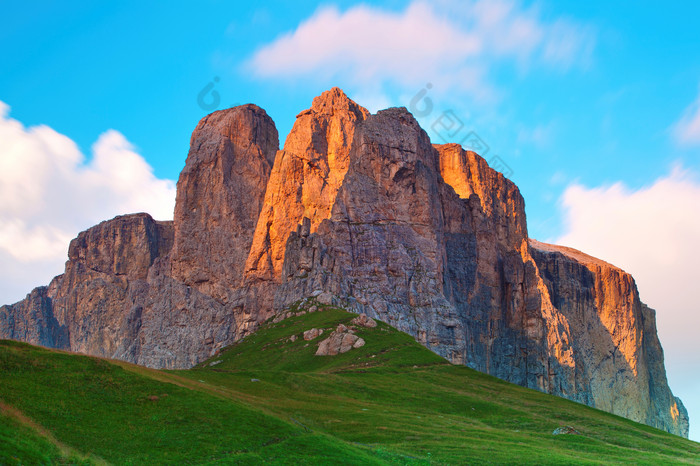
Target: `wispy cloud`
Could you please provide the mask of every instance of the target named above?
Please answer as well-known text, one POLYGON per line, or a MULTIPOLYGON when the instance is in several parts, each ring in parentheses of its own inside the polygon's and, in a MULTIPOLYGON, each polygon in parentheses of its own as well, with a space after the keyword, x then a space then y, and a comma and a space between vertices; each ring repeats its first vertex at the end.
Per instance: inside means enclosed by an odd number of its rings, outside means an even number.
POLYGON ((684 113, 674 127, 674 136, 677 143, 687 146, 696 145, 700 145, 700 96, 699 94, 695 101, 685 109, 684 113))
POLYGON ((173 182, 155 177, 149 164, 135 150, 122 134, 114 130, 108 130, 100 136, 92 148, 92 157, 88 161, 71 139, 44 125, 27 128, 20 122, 9 117, 9 106, 0 101, 0 243, 0 304, 19 298, 34 286, 45 283, 54 275, 60 272, 67 255, 68 242, 81 230, 119 214, 145 211, 160 219, 172 219, 175 197, 175 186, 173 182))
POLYGON ((401 11, 391 11, 369 6, 356 6, 344 11, 331 7, 323 7, 296 28, 257 50, 245 65, 259 77, 286 80, 299 78, 334 82, 353 87, 361 93, 372 93, 383 84, 413 89, 431 81, 437 89, 463 92, 479 97, 494 94, 494 86, 489 80, 490 69, 497 64, 509 63, 523 70, 536 66, 547 66, 562 69, 589 62, 595 41, 595 33, 592 28, 565 19, 545 20, 536 8, 525 8, 519 2, 507 1, 440 2, 432 3, 415 1, 401 11))

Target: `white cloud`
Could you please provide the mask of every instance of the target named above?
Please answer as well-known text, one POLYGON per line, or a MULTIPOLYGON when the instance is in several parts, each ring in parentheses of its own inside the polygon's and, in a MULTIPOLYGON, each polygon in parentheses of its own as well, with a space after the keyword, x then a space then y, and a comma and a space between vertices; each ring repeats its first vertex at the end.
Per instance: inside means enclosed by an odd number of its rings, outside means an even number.
MULTIPOLYGON (((692 415, 700 412, 700 403, 696 389, 700 384, 700 340, 696 337, 700 324, 700 302, 697 297, 697 279, 700 260, 700 216, 697 211, 700 204, 700 179, 693 173, 676 166, 671 173, 656 180, 652 185, 633 191, 621 183, 593 188, 576 185, 569 186, 562 197, 565 221, 565 233, 555 243, 573 247, 617 265, 633 275, 637 283, 642 300, 657 311, 657 321, 661 342, 664 348, 669 381, 674 392, 682 398, 692 415)), ((697 420, 691 423, 691 437, 700 437, 697 420)))
POLYGON ((700 94, 695 101, 686 109, 678 122, 674 125, 674 136, 677 142, 682 145, 700 145, 700 94))
POLYGON ((539 63, 565 69, 577 63, 587 62, 594 44, 594 34, 591 29, 564 19, 545 22, 536 8, 525 8, 515 1, 498 1, 444 2, 430 3, 414 1, 402 11, 395 12, 364 5, 341 11, 334 7, 323 7, 296 28, 259 49, 246 64, 260 77, 284 79, 295 78, 335 80, 363 91, 368 87, 375 91, 377 83, 385 82, 404 87, 415 88, 429 82, 445 92, 457 90, 479 96, 493 93, 492 87, 487 81, 489 68, 500 61, 509 61, 523 68, 539 63))
POLYGON ((175 196, 174 182, 156 178, 147 162, 135 152, 133 146, 117 131, 109 130, 102 134, 92 148, 92 158, 88 161, 71 139, 44 125, 26 128, 19 122, 9 117, 9 106, 0 101, 0 223, 0 256, 3 266, 0 270, 0 304, 17 301, 35 286, 46 284, 55 275, 61 272, 63 263, 67 257, 68 242, 79 232, 99 222, 121 214, 146 211, 158 219, 172 219, 175 196))

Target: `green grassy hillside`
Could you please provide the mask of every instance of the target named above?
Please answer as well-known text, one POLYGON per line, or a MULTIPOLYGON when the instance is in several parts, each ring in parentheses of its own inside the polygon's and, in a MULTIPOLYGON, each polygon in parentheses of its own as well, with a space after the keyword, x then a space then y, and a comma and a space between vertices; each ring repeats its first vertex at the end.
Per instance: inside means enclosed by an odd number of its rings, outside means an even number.
POLYGON ((513 385, 464 367, 452 366, 405 335, 380 322, 377 328, 356 330, 367 344, 337 356, 314 356, 318 344, 340 323, 348 324, 355 315, 334 308, 270 323, 216 357, 189 371, 156 371, 124 363, 46 350, 15 342, 0 341, 0 464, 300 464, 342 464, 623 463, 651 464, 674 463, 700 464, 700 444, 584 406, 513 385), (300 335, 311 327, 327 329, 321 337, 306 342, 300 335), (581 435, 552 435, 554 428, 572 425, 581 435))

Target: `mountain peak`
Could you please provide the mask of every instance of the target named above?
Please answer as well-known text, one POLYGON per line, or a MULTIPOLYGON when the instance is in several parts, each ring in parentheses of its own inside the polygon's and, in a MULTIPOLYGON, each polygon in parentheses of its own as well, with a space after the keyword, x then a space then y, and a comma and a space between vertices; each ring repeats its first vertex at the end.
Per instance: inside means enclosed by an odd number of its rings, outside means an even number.
POLYGON ((359 105, 347 96, 343 90, 337 87, 333 87, 313 99, 311 108, 298 114, 297 118, 303 115, 314 113, 324 115, 329 115, 346 113, 354 115, 355 119, 364 120, 371 114, 368 110, 359 105))

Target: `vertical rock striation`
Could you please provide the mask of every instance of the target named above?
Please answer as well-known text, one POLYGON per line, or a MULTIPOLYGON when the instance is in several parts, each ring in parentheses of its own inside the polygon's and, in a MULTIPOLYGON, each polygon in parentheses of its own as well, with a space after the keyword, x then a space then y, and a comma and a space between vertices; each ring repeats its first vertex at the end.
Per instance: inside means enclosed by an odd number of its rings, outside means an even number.
POLYGON ((552 303, 569 321, 573 336, 572 341, 580 368, 582 385, 587 396, 586 403, 600 409, 660 428, 666 428, 679 435, 688 436, 688 415, 679 399, 673 396, 668 386, 663 365, 663 351, 658 340, 654 311, 641 303, 633 277, 619 268, 570 248, 552 245, 530 240, 531 250, 549 291, 552 303))
POLYGON ((175 241, 172 259, 172 277, 223 302, 229 302, 231 290, 239 286, 253 239, 253 234, 261 208, 271 169, 279 144, 278 134, 273 121, 261 108, 251 104, 213 113, 202 119, 193 132, 186 164, 178 180, 176 205, 174 215, 175 241))
POLYGON ((580 398, 567 320, 550 304, 546 288, 528 251, 522 199, 516 187, 490 168, 474 153, 467 160, 460 146, 432 146, 427 135, 406 109, 388 109, 358 122, 350 152, 350 163, 329 219, 322 222, 313 234, 302 223, 286 244, 283 281, 276 294, 276 308, 281 308, 319 288, 336 294, 339 304, 380 319, 415 336, 422 343, 456 363, 463 364, 517 383, 574 399, 580 398), (462 197, 442 179, 449 174, 462 181, 462 197), (486 193, 483 202, 477 192, 486 193))
POLYGON ((434 145, 406 108, 393 108, 371 115, 335 87, 315 99, 310 109, 300 113, 281 151, 274 123, 262 109, 250 104, 205 116, 194 131, 186 165, 179 179, 174 222, 156 222, 145 214, 118 217, 81 233, 71 244, 65 273, 18 303, 0 308, 0 337, 121 359, 154 367, 188 368, 255 329, 262 321, 299 299, 321 293, 337 304, 384 321, 414 336, 418 341, 457 364, 463 364, 509 381, 564 397, 686 436, 688 432, 687 412, 668 387, 653 311, 640 302, 633 278, 614 266, 567 248, 540 243, 528 238, 523 199, 516 185, 488 166, 482 157, 455 144, 434 145))
POLYGON ((239 286, 273 160, 279 144, 277 131, 272 121, 262 109, 252 104, 212 113, 200 121, 192 136, 190 151, 179 181, 174 222, 156 222, 148 214, 122 216, 90 228, 71 242, 65 273, 55 278, 49 286, 35 289, 24 301, 0 308, 0 337, 119 359, 153 367, 187 368, 212 355, 241 336, 240 321, 244 321, 239 286))
POLYGON ((452 187, 460 198, 467 199, 473 194, 478 196, 480 206, 499 242, 519 248, 523 239, 527 237, 527 230, 524 201, 516 185, 498 172, 489 167, 486 161, 473 151, 464 150, 457 144, 444 144, 433 146, 438 150, 440 158, 440 172, 445 182, 452 187))
POLYGON ((304 218, 308 218, 310 231, 315 231, 322 220, 329 217, 331 208, 349 166, 349 149, 352 144, 357 123, 367 118, 370 113, 352 101, 337 87, 314 99, 311 108, 300 113, 285 143, 284 149, 277 154, 265 197, 264 205, 255 230, 254 239, 246 264, 246 275, 249 281, 262 280, 279 281, 283 264, 286 240, 304 218))

